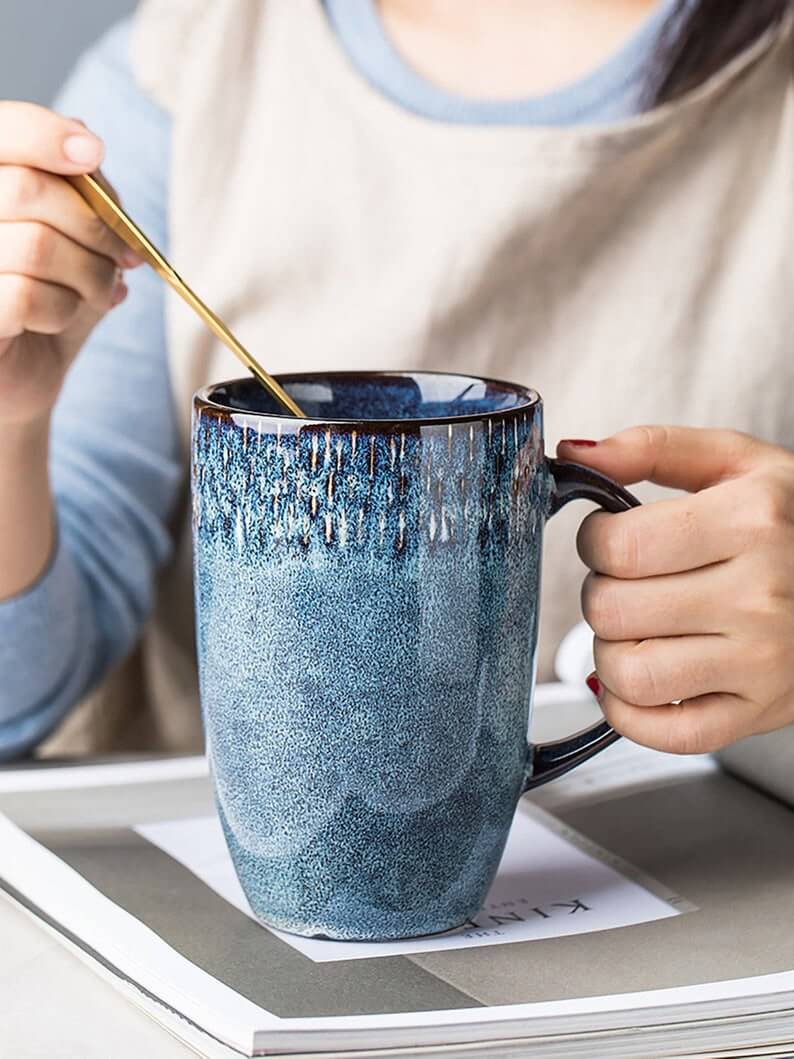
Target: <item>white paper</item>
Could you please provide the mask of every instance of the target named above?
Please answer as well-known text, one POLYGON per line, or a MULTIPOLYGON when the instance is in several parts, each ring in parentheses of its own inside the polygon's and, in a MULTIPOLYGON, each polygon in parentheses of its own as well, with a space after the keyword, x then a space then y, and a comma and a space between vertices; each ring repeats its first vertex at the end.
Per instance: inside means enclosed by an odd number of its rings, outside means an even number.
MULTIPOLYGON (((284 941, 316 962, 401 955, 565 936, 615 928, 675 916, 680 909, 582 849, 527 812, 517 812, 499 871, 482 910, 468 926, 452 933, 416 939, 373 943, 319 940, 273 931, 284 941)), ((142 825, 135 830, 185 866, 221 896, 255 919, 235 873, 217 816, 142 825)))

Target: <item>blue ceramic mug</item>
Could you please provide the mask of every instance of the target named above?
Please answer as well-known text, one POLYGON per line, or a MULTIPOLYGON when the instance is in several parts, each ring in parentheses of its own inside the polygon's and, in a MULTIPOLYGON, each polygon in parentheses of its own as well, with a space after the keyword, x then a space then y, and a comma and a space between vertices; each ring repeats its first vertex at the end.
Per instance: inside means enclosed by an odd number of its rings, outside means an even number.
POLYGON ((638 503, 625 489, 589 470, 544 455, 541 397, 522 386, 475 378, 431 373, 332 373, 279 378, 309 418, 286 417, 252 378, 204 388, 195 398, 192 469, 198 649, 203 718, 219 813, 237 873, 254 912, 270 925, 299 934, 344 939, 399 939, 452 929, 477 913, 495 874, 518 800, 524 792, 569 770, 618 738, 605 722, 556 744, 527 745, 536 646, 542 534, 546 520, 572 499, 587 498, 614 512, 638 503))

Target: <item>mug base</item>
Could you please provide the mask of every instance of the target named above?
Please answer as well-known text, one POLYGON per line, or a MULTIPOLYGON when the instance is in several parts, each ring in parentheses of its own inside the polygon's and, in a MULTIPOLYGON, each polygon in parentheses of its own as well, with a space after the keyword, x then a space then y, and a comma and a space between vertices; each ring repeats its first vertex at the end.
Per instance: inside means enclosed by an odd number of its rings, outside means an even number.
POLYGON ((256 919, 263 927, 283 933, 314 940, 331 941, 340 941, 356 943, 380 943, 410 941, 420 941, 424 939, 435 939, 456 933, 466 924, 465 919, 453 925, 438 930, 407 934, 392 934, 377 932, 368 932, 340 931, 336 932, 320 931, 310 926, 303 927, 293 924, 286 925, 257 914, 256 919))

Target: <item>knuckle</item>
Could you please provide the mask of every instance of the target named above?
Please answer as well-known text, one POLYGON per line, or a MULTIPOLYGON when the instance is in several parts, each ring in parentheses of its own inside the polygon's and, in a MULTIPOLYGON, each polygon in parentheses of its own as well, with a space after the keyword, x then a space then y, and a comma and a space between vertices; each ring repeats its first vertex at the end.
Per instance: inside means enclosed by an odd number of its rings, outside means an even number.
POLYGON ((671 728, 660 741, 657 749, 667 753, 685 756, 693 756, 708 752, 705 746, 701 735, 697 728, 688 725, 679 729, 671 728))
POLYGON ((24 238, 20 264, 23 268, 38 272, 46 268, 52 259, 55 239, 54 233, 45 224, 33 223, 28 226, 24 238))
POLYGON ((776 673, 787 673, 791 670, 792 660, 791 641, 785 640, 769 636, 756 645, 753 654, 756 668, 764 675, 765 682, 770 680, 776 673))
POLYGON ((750 505, 754 529, 763 534, 777 536, 781 529, 791 521, 793 502, 792 498, 793 492, 791 484, 771 476, 765 476, 757 481, 748 500, 750 505))
MULTIPOLYGON (((714 753, 729 745, 744 734, 749 734, 745 729, 746 725, 727 709, 719 725, 704 720, 701 703, 696 699, 683 702, 671 708, 678 713, 670 732, 670 752, 682 755, 701 755, 714 753)), ((714 703, 724 710, 729 706, 729 699, 722 698, 714 703)))
POLYGON ((695 711, 684 704, 670 707, 670 722, 662 736, 658 748, 665 752, 685 756, 697 755, 710 752, 719 747, 710 745, 708 736, 695 711))
POLYGON ((628 521, 623 519, 619 516, 612 516, 606 528, 602 546, 608 570, 616 576, 629 579, 637 577, 640 569, 640 552, 638 535, 628 521))
MULTIPOLYGON (((671 437, 670 428, 664 425, 647 425, 638 427, 644 446, 649 453, 663 453, 669 448, 671 437)), ((652 478, 655 471, 655 463, 650 475, 652 478)))
POLYGON ((775 627, 779 625, 784 609, 789 602, 792 594, 792 586, 784 568, 777 564, 769 564, 754 573, 753 588, 749 596, 749 610, 752 616, 758 619, 770 619, 775 627))
POLYGON ((12 281, 11 302, 14 317, 23 325, 31 314, 35 307, 36 297, 36 283, 26 276, 15 276, 12 281))
POLYGON ((88 216, 84 216, 82 242, 95 253, 105 258, 114 266, 121 256, 125 248, 121 239, 92 211, 88 216))
POLYGON ((616 668, 617 691, 621 698, 630 703, 643 706, 652 706, 659 705, 663 702, 658 693, 659 682, 655 672, 641 649, 635 648, 623 649, 616 668))
POLYGON ((596 574, 590 574, 585 580, 582 591, 581 604, 585 619, 597 635, 604 640, 619 640, 627 638, 623 635, 623 622, 618 590, 614 579, 596 574))
POLYGON ((104 248, 113 244, 114 237, 106 224, 92 211, 87 213, 84 220, 85 230, 85 237, 90 244, 98 248, 104 248))
POLYGON ((662 448, 669 444, 670 438, 670 430, 668 426, 664 425, 648 425, 640 427, 649 446, 655 449, 662 448))
POLYGON ((23 216, 40 197, 42 193, 44 182, 43 174, 33 169, 22 166, 9 166, 4 174, 2 185, 3 205, 11 216, 23 216))

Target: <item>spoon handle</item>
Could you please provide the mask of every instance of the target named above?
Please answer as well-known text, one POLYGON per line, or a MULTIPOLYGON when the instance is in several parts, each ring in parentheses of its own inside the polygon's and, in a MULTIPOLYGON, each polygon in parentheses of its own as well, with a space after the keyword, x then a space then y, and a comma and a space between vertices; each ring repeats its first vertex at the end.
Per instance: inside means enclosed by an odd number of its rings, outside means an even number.
POLYGON ((161 276, 200 317, 216 337, 225 344, 276 400, 293 415, 304 419, 304 414, 300 408, 279 384, 238 340, 224 323, 182 279, 162 254, 115 200, 109 186, 100 174, 80 175, 66 177, 93 210, 123 241, 161 276))

